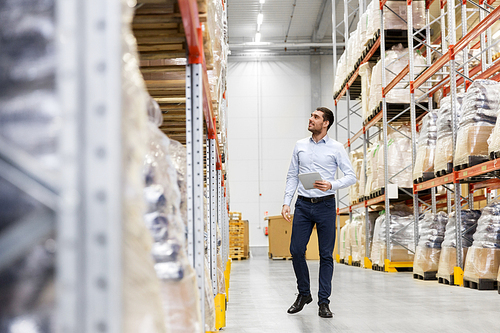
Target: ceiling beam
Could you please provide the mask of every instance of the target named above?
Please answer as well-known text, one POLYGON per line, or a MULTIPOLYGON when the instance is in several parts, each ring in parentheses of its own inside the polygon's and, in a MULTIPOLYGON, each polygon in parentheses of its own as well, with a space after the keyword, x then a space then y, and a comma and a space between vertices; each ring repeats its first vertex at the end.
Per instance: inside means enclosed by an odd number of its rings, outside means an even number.
POLYGON ((327 31, 329 26, 332 22, 332 0, 323 0, 322 4, 320 8, 314 29, 313 34, 311 38, 312 42, 318 42, 322 41, 327 31))

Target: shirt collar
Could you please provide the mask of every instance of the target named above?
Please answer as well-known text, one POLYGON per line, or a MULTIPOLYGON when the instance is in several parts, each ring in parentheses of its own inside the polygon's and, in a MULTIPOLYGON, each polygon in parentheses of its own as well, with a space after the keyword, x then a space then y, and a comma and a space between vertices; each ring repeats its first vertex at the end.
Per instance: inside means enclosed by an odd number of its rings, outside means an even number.
MULTIPOLYGON (((322 142, 327 143, 329 139, 328 135, 326 134, 322 139, 318 141, 318 144, 322 142)), ((310 140, 313 143, 315 143, 314 139, 313 139, 311 135, 310 140)))

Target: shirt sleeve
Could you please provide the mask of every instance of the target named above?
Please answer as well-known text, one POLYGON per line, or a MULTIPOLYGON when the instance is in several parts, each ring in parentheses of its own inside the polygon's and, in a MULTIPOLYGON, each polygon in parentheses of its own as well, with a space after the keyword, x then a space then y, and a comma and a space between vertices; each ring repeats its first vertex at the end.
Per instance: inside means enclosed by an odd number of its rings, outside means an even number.
POLYGON ((284 200, 284 205, 290 206, 292 200, 298 186, 299 179, 298 178, 299 171, 298 158, 298 149, 296 144, 295 146, 287 175, 286 182, 286 186, 284 200))
POLYGON ((344 175, 342 178, 335 180, 331 182, 332 186, 332 190, 336 190, 348 187, 355 184, 357 180, 356 176, 349 158, 346 151, 343 146, 338 149, 336 154, 337 162, 338 166, 344 175))

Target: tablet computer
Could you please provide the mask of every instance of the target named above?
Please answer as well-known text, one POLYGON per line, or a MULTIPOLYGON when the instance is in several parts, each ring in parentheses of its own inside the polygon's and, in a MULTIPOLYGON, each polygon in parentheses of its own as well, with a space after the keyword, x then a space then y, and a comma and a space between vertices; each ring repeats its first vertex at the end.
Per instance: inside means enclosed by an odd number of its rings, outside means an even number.
POLYGON ((315 181, 321 181, 322 179, 319 173, 317 172, 311 172, 313 173, 309 173, 299 174, 298 176, 303 186, 306 190, 314 189, 314 185, 315 181))

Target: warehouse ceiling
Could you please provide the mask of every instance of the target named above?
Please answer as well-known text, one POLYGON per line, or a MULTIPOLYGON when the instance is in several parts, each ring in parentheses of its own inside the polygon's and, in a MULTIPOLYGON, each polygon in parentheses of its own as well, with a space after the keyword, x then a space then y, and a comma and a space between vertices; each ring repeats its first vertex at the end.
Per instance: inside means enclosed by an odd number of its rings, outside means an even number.
MULTIPOLYGON (((228 0, 228 31, 231 56, 246 54, 253 51, 260 51, 284 54, 297 54, 297 52, 307 53, 320 51, 332 53, 332 0, 228 0), (261 36, 260 43, 256 43, 256 34, 258 30, 258 16, 261 12, 263 17, 260 32, 261 36)), ((342 20, 343 13, 337 13, 338 21, 342 20)), ((343 2, 337 1, 337 6, 343 2)))

